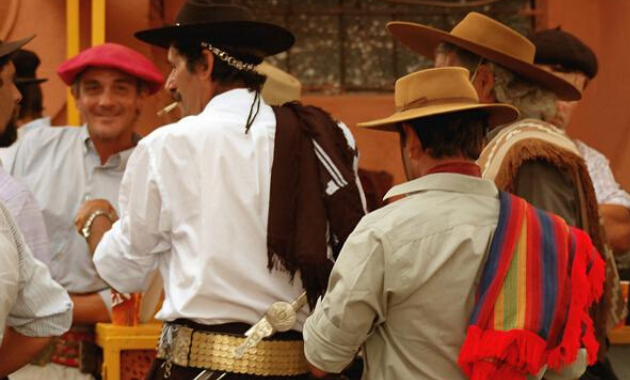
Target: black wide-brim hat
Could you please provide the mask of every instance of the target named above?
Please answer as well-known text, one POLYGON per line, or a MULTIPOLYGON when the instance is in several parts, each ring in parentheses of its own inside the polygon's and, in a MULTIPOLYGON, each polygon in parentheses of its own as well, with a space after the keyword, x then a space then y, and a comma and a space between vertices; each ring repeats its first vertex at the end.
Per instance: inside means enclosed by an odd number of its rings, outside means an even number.
POLYGON ((294 35, 285 28, 272 24, 255 21, 253 14, 247 8, 231 4, 225 1, 188 0, 183 6, 176 18, 175 25, 139 31, 134 36, 144 42, 164 48, 168 48, 172 42, 189 39, 198 39, 216 46, 246 49, 258 56, 263 57, 274 55, 287 50, 292 46, 295 40, 294 35))
POLYGON ((37 78, 36 72, 41 62, 37 54, 29 50, 24 49, 16 50, 11 57, 15 67, 15 74, 14 83, 18 85, 29 85, 40 84, 47 81, 47 78, 37 78))

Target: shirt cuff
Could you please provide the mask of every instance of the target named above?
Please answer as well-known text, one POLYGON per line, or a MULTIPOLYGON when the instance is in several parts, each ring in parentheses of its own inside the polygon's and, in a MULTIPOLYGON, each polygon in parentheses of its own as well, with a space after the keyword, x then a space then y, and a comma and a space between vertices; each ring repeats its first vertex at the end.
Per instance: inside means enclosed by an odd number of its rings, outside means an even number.
POLYGON ((112 289, 108 288, 98 292, 99 295, 102 299, 106 307, 111 319, 112 311, 112 295, 111 290, 112 289))
POLYGON ((321 301, 317 306, 314 312, 306 321, 304 326, 303 333, 305 344, 305 356, 308 362, 323 371, 330 373, 340 373, 352 360, 363 342, 361 338, 348 333, 332 324, 321 307, 321 301))

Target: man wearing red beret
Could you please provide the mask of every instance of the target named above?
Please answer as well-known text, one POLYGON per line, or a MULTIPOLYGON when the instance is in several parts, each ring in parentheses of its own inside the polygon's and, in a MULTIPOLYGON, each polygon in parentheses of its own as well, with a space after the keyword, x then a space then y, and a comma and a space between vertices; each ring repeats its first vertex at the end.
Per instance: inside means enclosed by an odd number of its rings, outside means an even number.
POLYGON ((42 128, 29 133, 18 143, 12 163, 8 170, 31 190, 42 208, 51 242, 51 271, 54 277, 72 296, 75 306, 73 316, 73 329, 61 339, 61 343, 55 345, 55 352, 45 367, 29 366, 11 377, 16 379, 25 378, 68 379, 92 377, 79 371, 79 342, 93 340, 93 324, 110 320, 111 296, 109 286, 96 274, 91 253, 105 230, 110 228, 117 215, 119 186, 129 157, 140 137, 133 130, 144 99, 162 88, 163 77, 155 66, 142 55, 121 45, 109 43, 88 49, 63 63, 57 70, 60 77, 71 89, 84 124, 82 127, 42 128), (75 222, 82 233, 77 233, 75 222))

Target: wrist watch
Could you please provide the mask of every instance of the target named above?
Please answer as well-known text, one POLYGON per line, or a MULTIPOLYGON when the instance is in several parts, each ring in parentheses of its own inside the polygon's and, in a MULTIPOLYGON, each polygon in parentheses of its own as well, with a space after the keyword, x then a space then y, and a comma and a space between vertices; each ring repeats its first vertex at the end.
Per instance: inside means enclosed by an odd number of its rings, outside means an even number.
POLYGON ((91 233, 91 228, 94 221, 97 217, 103 215, 107 217, 111 222, 114 222, 114 220, 110 213, 107 212, 101 209, 98 209, 91 213, 81 230, 81 234, 86 240, 90 237, 91 233))

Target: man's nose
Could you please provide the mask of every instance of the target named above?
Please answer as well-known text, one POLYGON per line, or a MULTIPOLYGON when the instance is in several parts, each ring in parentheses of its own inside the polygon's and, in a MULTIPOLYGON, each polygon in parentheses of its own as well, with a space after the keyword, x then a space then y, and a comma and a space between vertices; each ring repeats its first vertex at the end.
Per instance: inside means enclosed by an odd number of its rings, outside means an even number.
POLYGON ((12 90, 13 94, 13 99, 15 103, 16 104, 20 103, 22 99, 22 95, 18 88, 13 83, 11 84, 13 88, 12 90))
POLYGON ((99 97, 99 105, 104 106, 108 106, 113 104, 113 98, 111 92, 107 90, 105 90, 99 97))
POLYGON ((171 71, 165 82, 164 87, 167 91, 173 92, 176 90, 176 86, 175 85, 173 72, 171 71))

